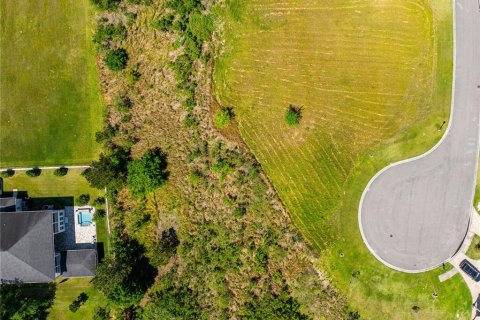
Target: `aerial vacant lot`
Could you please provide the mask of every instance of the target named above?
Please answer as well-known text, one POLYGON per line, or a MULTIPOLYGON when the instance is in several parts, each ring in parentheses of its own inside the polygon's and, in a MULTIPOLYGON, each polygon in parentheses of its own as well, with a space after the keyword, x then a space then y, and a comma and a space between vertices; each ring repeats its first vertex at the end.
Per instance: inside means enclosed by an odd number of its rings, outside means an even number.
POLYGON ((91 40, 92 9, 88 0, 73 0, 51 1, 42 0, 38 1, 0 1, 1 20, 0 41, 0 71, 2 78, 0 85, 0 167, 45 165, 50 164, 74 164, 87 163, 95 157, 99 149, 95 142, 95 133, 101 124, 102 114, 94 52, 91 40))
POLYGON ((223 105, 233 106, 241 135, 261 163, 303 234, 321 257, 321 267, 364 318, 375 319, 404 319, 412 317, 412 306, 419 306, 418 318, 441 319, 470 316, 469 293, 458 276, 441 285, 437 279, 440 269, 422 275, 407 275, 386 268, 371 255, 363 243, 358 227, 358 206, 361 193, 372 176, 388 163, 422 153, 439 140, 443 132, 437 130, 444 121, 448 121, 451 96, 452 54, 452 13, 450 0, 387 0, 381 1, 325 0, 319 1, 231 0, 219 16, 225 23, 222 37, 225 41, 216 62, 215 85, 218 98, 223 105), (298 127, 288 127, 284 120, 286 110, 291 103, 301 109, 302 118, 298 127), (434 291, 439 298, 431 298, 434 291))

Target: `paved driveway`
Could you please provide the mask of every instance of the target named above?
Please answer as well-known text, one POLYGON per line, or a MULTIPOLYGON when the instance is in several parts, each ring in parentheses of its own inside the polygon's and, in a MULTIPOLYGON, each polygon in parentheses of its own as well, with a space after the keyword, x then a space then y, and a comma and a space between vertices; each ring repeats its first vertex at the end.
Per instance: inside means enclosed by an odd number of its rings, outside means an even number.
POLYGON ((434 148, 422 156, 392 165, 379 172, 370 182, 363 194, 359 210, 359 221, 363 239, 372 253, 385 264, 395 269, 407 272, 419 272, 431 269, 450 259, 460 248, 468 230, 474 191, 478 156, 480 107, 480 16, 478 0, 456 0, 455 4, 456 44, 456 56, 454 98, 451 117, 447 132, 441 142, 434 148))

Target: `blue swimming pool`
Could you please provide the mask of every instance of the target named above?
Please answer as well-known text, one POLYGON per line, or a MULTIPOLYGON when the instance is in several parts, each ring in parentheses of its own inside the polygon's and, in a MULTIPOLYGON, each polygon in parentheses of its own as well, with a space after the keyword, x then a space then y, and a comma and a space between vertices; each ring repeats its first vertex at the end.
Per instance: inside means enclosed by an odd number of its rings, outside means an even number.
POLYGON ((87 211, 79 211, 78 214, 78 223, 83 226, 87 226, 91 224, 92 222, 92 216, 91 212, 87 211))

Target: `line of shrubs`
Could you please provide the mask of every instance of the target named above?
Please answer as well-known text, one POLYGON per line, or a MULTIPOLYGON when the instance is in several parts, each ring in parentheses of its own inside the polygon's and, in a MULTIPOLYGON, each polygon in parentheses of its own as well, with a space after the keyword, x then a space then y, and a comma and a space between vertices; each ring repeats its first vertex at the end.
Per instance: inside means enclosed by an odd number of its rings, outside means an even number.
MULTIPOLYGON (((39 167, 35 167, 25 172, 27 176, 32 177, 37 177, 41 175, 42 171, 39 167)), ((54 170, 54 175, 59 177, 67 175, 68 171, 68 168, 63 166, 54 170)), ((0 172, 0 177, 5 178, 10 178, 14 176, 15 174, 15 170, 13 169, 7 169, 7 170, 0 172)))

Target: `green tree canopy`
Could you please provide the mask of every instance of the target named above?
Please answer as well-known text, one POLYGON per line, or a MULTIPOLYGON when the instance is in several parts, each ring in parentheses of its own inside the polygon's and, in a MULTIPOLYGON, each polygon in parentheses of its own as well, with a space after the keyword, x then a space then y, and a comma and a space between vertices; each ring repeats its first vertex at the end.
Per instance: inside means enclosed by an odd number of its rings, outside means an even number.
POLYGON ((125 175, 124 175, 129 157, 129 154, 122 149, 116 149, 110 155, 101 153, 99 160, 91 163, 91 167, 83 172, 83 175, 92 187, 100 189, 107 188, 115 190, 120 189, 125 180, 125 175))
POLYGON ((216 127, 221 129, 226 127, 230 124, 234 117, 233 109, 229 108, 220 108, 215 114, 214 119, 214 123, 216 127))
POLYGON ((164 184, 168 176, 166 156, 160 149, 156 148, 145 153, 140 159, 132 161, 128 164, 127 186, 134 196, 139 197, 144 196, 164 184))
POLYGON ((26 175, 30 177, 37 177, 41 175, 42 171, 40 168, 36 167, 26 171, 26 175))
POLYGON ((14 176, 15 172, 13 169, 7 169, 6 171, 2 171, 0 174, 0 177, 5 178, 9 178, 13 176, 14 176))
POLYGON ((0 319, 27 320, 31 320, 46 319, 47 315, 46 310, 52 305, 55 294, 55 286, 52 282, 48 284, 16 284, 0 285, 0 319))
POLYGON ((144 256, 145 251, 143 247, 135 240, 117 237, 113 239, 112 249, 112 253, 105 258, 98 266, 96 271, 96 275, 93 281, 95 287, 104 293, 109 300, 116 305, 125 306, 138 303, 145 292, 152 283, 156 274, 156 270, 150 265, 149 260, 144 256))
POLYGON ((285 115, 285 122, 290 126, 295 126, 299 124, 301 119, 301 108, 291 105, 290 104, 285 115))
POLYGON ((104 59, 104 61, 107 67, 112 71, 118 71, 123 69, 126 67, 128 60, 128 55, 125 49, 121 48, 117 49, 116 49, 108 51, 104 59))
POLYGON ((54 175, 57 176, 65 176, 68 172, 68 168, 66 167, 61 167, 54 170, 54 175))
POLYGON ((155 293, 155 303, 148 304, 142 313, 141 319, 171 319, 194 320, 198 319, 199 313, 198 311, 199 307, 196 300, 197 298, 193 292, 189 289, 184 287, 178 287, 171 285, 173 286, 166 287, 155 293))
POLYGON ((98 23, 96 31, 93 37, 93 40, 100 48, 105 49, 109 47, 109 42, 114 41, 119 41, 124 40, 127 36, 127 29, 123 24, 119 23, 112 24, 98 23))

